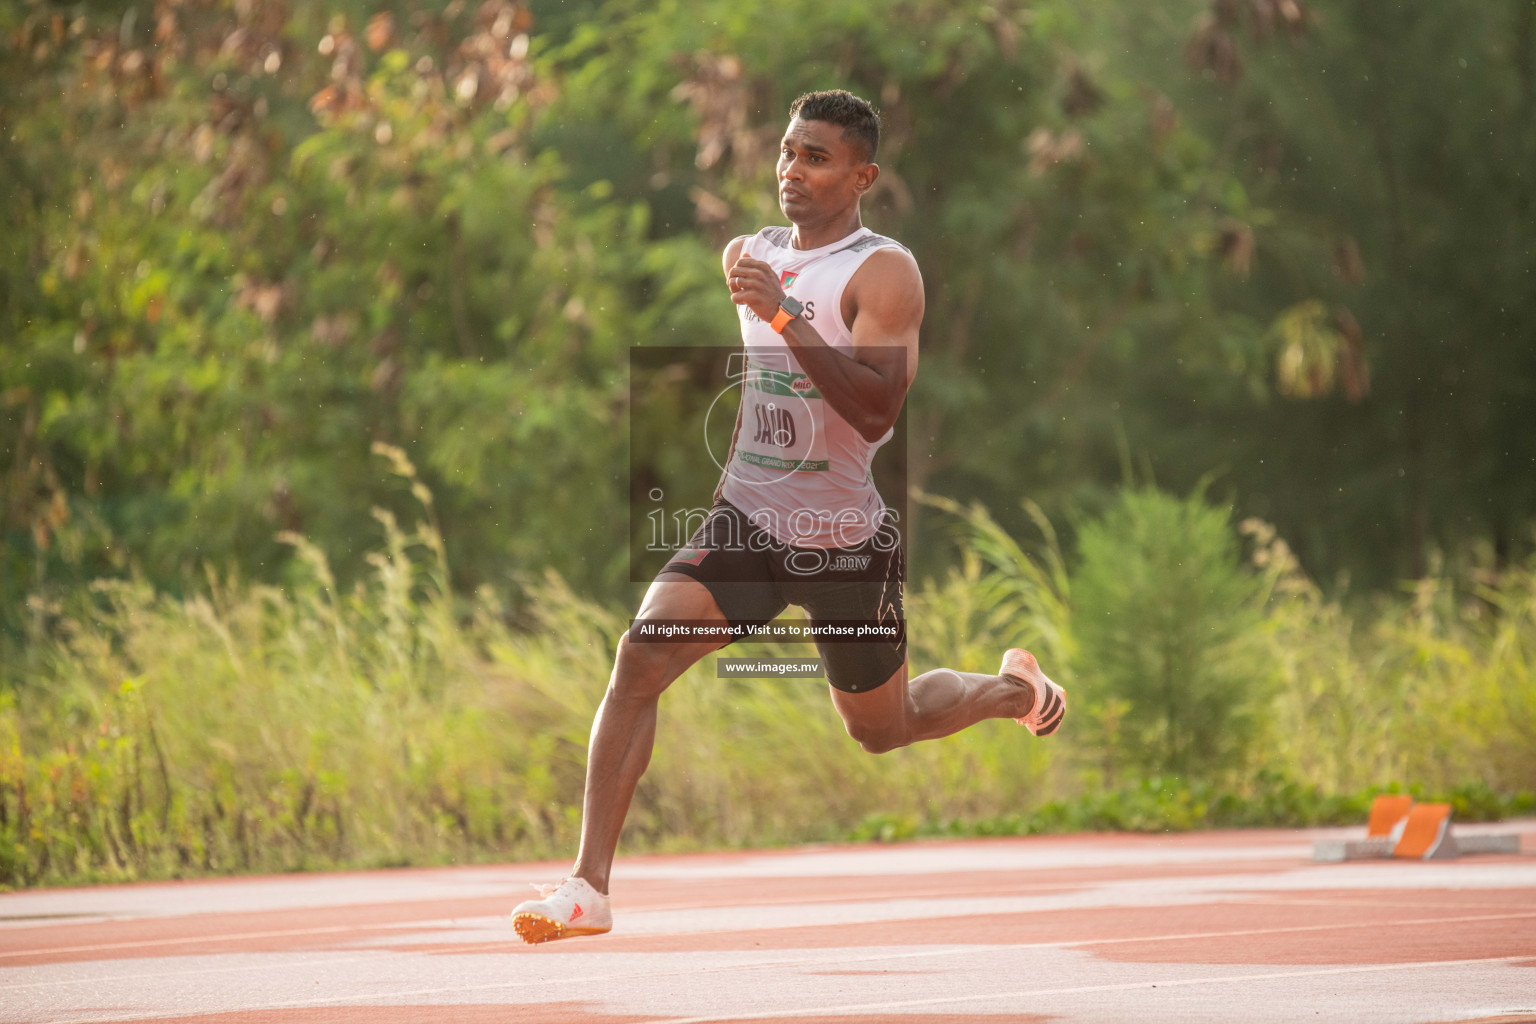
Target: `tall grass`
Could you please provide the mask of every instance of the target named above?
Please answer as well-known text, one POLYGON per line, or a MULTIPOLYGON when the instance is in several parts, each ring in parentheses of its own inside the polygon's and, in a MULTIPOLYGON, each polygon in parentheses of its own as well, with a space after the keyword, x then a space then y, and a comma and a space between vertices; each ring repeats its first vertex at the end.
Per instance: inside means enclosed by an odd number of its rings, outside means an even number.
MULTIPOLYGON (((529 607, 515 628, 496 594, 451 595, 431 498, 400 451, 379 449, 419 500, 420 519, 408 527, 377 511, 383 539, 367 578, 342 593, 321 550, 287 535, 306 571, 285 589, 211 577, 201 595, 177 601, 134 581, 101 581, 60 612, 48 638, 29 650, 27 676, 0 689, 0 883, 20 885, 245 871, 460 862, 571 855, 576 842, 588 730, 630 610, 583 600, 554 576, 528 581, 529 607)), ((1096 681, 1080 672, 1069 570, 1050 533, 1028 550, 981 511, 934 499, 966 536, 966 552, 945 577, 908 592, 913 667, 992 671, 1004 646, 1030 645, 1075 694, 1075 715, 1053 743, 1034 742, 1010 722, 988 722, 954 737, 871 758, 846 736, 820 685, 794 680, 715 680, 711 658, 684 675, 664 697, 657 751, 626 826, 623 850, 664 850, 952 831, 1013 832, 1072 827, 1167 827, 1328 819, 1358 813, 1361 792, 1396 784, 1455 790, 1468 812, 1497 812, 1500 793, 1533 788, 1536 764, 1536 565, 1484 578, 1470 591, 1437 579, 1365 616, 1324 598, 1264 524, 1244 524, 1267 598, 1260 628, 1278 683, 1241 761, 1199 778, 1111 778, 1122 704, 1094 698, 1096 681)))
POLYGON ((1479 783, 1495 791, 1514 792, 1536 788, 1536 561, 1462 582, 1437 575, 1415 583, 1403 599, 1382 603, 1370 614, 1352 614, 1328 598, 1300 571, 1286 546, 1266 524, 1249 521, 1243 528, 1256 542, 1255 560, 1269 572, 1274 589, 1264 626, 1284 682, 1268 737, 1267 758, 1325 789, 1339 791, 1407 779, 1433 791, 1479 783))

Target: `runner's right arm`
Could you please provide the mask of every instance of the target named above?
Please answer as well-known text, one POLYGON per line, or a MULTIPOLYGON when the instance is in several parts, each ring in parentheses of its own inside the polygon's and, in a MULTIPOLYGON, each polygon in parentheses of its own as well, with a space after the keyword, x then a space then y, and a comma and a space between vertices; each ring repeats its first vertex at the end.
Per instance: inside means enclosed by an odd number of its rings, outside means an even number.
MULTIPOLYGON (((924 311, 922 279, 915 262, 908 253, 891 250, 874 253, 854 275, 843 293, 842 314, 854 338, 848 353, 831 347, 808 320, 796 317, 785 326, 781 335, 828 404, 866 440, 875 443, 896 421, 916 368, 918 334, 924 311)), ((759 318, 771 320, 784 298, 784 289, 769 263, 742 255, 727 271, 728 287, 736 279, 732 292, 733 302, 750 307, 759 318)))

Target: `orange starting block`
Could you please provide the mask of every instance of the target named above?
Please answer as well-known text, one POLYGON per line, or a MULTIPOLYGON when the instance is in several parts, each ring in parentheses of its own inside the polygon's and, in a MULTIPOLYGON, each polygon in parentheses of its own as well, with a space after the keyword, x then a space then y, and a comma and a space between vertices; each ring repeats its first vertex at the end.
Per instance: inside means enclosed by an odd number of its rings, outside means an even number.
POLYGON ((1413 805, 1404 821, 1399 838, 1393 848, 1391 855, 1396 858, 1427 859, 1456 856, 1456 843, 1449 835, 1452 807, 1445 802, 1413 805))
POLYGON ((1384 794, 1376 797, 1371 808, 1367 828, 1367 838, 1391 838, 1395 841, 1400 837, 1414 803, 1412 796, 1396 794, 1384 794))
POLYGON ((1462 854, 1485 853, 1520 853, 1520 838, 1518 834, 1464 836, 1459 839, 1451 833, 1452 806, 1447 803, 1415 804, 1411 796, 1384 794, 1376 798, 1371 809, 1365 839, 1319 840, 1314 843, 1314 860, 1322 862, 1390 858, 1433 860, 1454 858, 1462 854))

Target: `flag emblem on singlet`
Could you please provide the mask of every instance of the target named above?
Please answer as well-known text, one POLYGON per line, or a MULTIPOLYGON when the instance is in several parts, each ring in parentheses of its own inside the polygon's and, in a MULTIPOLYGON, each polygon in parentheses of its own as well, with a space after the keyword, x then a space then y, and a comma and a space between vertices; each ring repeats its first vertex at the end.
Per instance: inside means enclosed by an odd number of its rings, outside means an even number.
POLYGON ((797 272, 785 271, 781 273, 781 286, 787 289, 792 286, 798 276, 797 272))
POLYGON ((680 549, 673 557, 672 561, 678 561, 697 566, 701 563, 704 558, 708 553, 708 550, 690 549, 680 549))

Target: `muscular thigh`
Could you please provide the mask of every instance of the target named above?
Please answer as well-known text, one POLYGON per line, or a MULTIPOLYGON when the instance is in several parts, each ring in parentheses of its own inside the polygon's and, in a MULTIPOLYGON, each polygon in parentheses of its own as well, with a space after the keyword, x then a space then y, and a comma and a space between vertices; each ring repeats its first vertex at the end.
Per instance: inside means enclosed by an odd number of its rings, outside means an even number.
POLYGON ((737 638, 771 621, 785 608, 787 603, 774 576, 771 548, 773 541, 763 530, 751 523, 739 509, 722 500, 716 502, 707 518, 690 539, 667 563, 658 579, 687 578, 702 586, 713 599, 715 610, 735 629, 737 638))
POLYGON ((817 642, 833 689, 847 693, 867 693, 882 687, 906 664, 901 553, 899 546, 883 548, 869 542, 859 548, 825 553, 826 568, 781 586, 790 600, 804 608, 813 625, 835 628, 843 632, 830 634, 817 642))
MULTIPOLYGON (((650 586, 634 619, 656 622, 716 623, 724 626, 727 621, 711 593, 703 584, 685 575, 663 571, 650 586)), ((663 688, 694 663, 728 643, 726 638, 691 640, 677 638, 647 639, 637 637, 632 628, 621 651, 617 671, 624 671, 626 661, 642 665, 660 677, 655 681, 663 688)))

